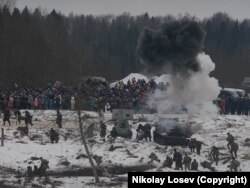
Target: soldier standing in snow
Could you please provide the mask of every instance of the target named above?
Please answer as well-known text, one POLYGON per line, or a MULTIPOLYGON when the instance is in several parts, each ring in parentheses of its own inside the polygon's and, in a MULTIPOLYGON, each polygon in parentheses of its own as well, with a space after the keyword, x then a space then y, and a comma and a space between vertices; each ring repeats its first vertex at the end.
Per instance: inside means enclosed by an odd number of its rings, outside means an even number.
POLYGON ((183 170, 182 163, 182 156, 180 152, 176 151, 176 149, 174 149, 173 160, 174 162, 175 160, 175 167, 176 165, 175 169, 179 170, 180 167, 182 171, 183 170))
POLYGON ((230 165, 229 165, 231 173, 232 172, 234 172, 232 171, 237 172, 240 165, 240 162, 238 161, 233 157, 232 156, 232 160, 230 165))
POLYGON ((228 135, 227 138, 228 143, 227 146, 229 150, 230 148, 231 143, 235 142, 234 141, 234 137, 229 133, 226 134, 228 135))
POLYGON ((217 147, 213 146, 211 152, 212 161, 215 161, 216 163, 216 165, 218 165, 219 155, 219 151, 217 147))
POLYGON ((146 140, 146 142, 148 137, 150 142, 151 140, 151 125, 147 123, 147 124, 144 125, 144 130, 143 128, 144 132, 144 136, 146 140))
POLYGON ((193 159, 192 163, 191 164, 191 170, 193 170, 197 171, 198 169, 198 161, 197 163, 196 159, 193 159))
POLYGON ((100 123, 101 132, 100 130, 100 136, 103 141, 105 141, 106 131, 106 126, 103 122, 102 120, 100 123))
POLYGON ((62 115, 59 110, 57 110, 56 123, 57 125, 58 123, 59 128, 62 128, 62 115))
POLYGON ((200 152, 202 145, 206 145, 204 143, 200 141, 196 141, 196 150, 198 155, 200 155, 200 152))
POLYGON ((33 126, 32 119, 32 117, 28 111, 26 109, 25 114, 25 123, 27 128, 29 123, 32 127, 33 126))
POLYGON ((185 155, 183 159, 183 161, 185 172, 187 169, 190 170, 190 165, 192 160, 191 157, 186 154, 185 155))
POLYGON ((230 150, 231 156, 237 158, 238 144, 233 141, 230 145, 230 150))
POLYGON ((196 139, 195 138, 191 138, 188 144, 189 147, 191 152, 194 152, 196 147, 196 139))
POLYGON ((3 125, 5 125, 6 120, 9 124, 10 125, 11 125, 10 120, 10 111, 7 107, 4 109, 3 116, 3 125))

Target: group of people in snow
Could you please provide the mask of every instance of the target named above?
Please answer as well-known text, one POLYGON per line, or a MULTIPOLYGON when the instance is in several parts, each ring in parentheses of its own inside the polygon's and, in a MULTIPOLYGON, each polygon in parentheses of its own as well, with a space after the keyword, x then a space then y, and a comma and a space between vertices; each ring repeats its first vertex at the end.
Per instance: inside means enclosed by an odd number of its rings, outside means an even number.
MULTIPOLYGON (((193 161, 192 158, 185 153, 184 158, 181 153, 175 149, 174 148, 173 158, 169 157, 171 156, 166 156, 166 159, 163 164, 164 167, 172 168, 172 165, 175 161, 175 169, 178 170, 180 169, 183 170, 183 164, 184 166, 184 170, 193 170, 197 171, 199 165, 196 159, 194 157, 193 161)), ((238 145, 234 140, 234 136, 228 132, 227 136, 227 140, 228 142, 227 146, 231 155, 231 161, 228 167, 230 171, 235 172, 239 171, 240 162, 236 159, 237 157, 238 145)), ((210 163, 206 161, 200 164, 205 168, 208 168, 212 170, 215 170, 211 166, 213 162, 215 162, 215 163, 217 167, 219 159, 220 151, 219 153, 219 148, 215 146, 212 146, 210 154, 212 162, 212 163, 210 163)), ((197 154, 200 155, 200 153, 201 145, 205 145, 204 143, 196 140, 197 139, 191 138, 189 142, 189 147, 191 152, 195 152, 195 148, 196 148, 197 154), (197 149, 197 145, 198 147, 200 149, 197 149)))
MULTIPOLYGON (((15 123, 20 125, 21 124, 21 120, 24 120, 25 122, 26 127, 28 127, 29 123, 32 127, 33 125, 32 121, 32 117, 29 112, 30 111, 25 110, 25 114, 24 118, 22 115, 21 117, 21 113, 20 110, 15 110, 14 113, 16 121, 17 122, 15 123)), ((3 112, 3 125, 5 125, 5 122, 8 122, 9 126, 11 125, 10 119, 11 115, 11 110, 10 112, 9 108, 5 108, 3 112)))

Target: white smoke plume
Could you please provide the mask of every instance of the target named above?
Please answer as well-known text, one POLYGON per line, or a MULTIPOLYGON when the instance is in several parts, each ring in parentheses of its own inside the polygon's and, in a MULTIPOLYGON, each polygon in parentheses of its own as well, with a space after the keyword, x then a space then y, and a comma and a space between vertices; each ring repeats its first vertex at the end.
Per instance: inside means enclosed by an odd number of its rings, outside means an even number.
POLYGON ((170 87, 164 91, 156 90, 155 95, 149 98, 149 103, 153 104, 156 106, 159 113, 168 113, 185 112, 191 115, 205 115, 218 113, 218 108, 213 104, 213 100, 218 96, 220 89, 217 80, 209 75, 215 68, 215 64, 214 64, 209 56, 204 53, 199 53, 196 58, 196 60, 199 64, 201 70, 197 72, 190 71, 188 76, 181 74, 171 74, 170 87))

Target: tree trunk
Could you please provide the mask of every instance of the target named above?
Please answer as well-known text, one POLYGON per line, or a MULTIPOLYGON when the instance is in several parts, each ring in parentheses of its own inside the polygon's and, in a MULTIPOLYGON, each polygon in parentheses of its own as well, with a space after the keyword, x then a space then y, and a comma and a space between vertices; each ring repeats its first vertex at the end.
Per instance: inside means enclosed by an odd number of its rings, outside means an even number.
POLYGON ((83 132, 83 128, 81 116, 81 112, 79 108, 78 111, 79 125, 80 131, 82 142, 83 144, 87 155, 91 166, 93 171, 93 173, 95 177, 95 181, 96 183, 100 183, 100 181, 95 165, 92 159, 91 155, 89 151, 85 137, 85 134, 83 132))

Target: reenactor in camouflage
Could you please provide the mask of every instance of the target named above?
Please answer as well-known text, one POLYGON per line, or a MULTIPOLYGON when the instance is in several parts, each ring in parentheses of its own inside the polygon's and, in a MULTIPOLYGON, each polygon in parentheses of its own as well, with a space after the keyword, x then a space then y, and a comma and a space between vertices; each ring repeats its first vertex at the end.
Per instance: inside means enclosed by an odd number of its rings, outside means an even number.
POLYGON ((144 132, 144 135, 146 142, 148 137, 150 142, 151 140, 151 128, 152 126, 151 125, 147 123, 148 124, 145 124, 143 128, 144 132))
POLYGON ((196 141, 196 150, 198 155, 200 155, 200 152, 202 145, 206 145, 204 143, 200 141, 196 141))
POLYGON ((53 145, 54 142, 58 143, 59 139, 59 135, 52 127, 50 130, 50 140, 53 145))
POLYGON ((100 127, 101 129, 100 134, 101 140, 105 141, 106 133, 106 131, 107 127, 103 121, 100 122, 100 127))
POLYGON ((152 162, 154 161, 160 162, 160 160, 157 155, 153 152, 149 155, 150 160, 151 159, 150 163, 154 163, 152 162))
POLYGON ((7 108, 5 108, 3 112, 3 125, 5 125, 6 120, 9 124, 10 125, 11 125, 10 120, 10 110, 7 108))
POLYGON ((213 146, 211 152, 212 161, 215 161, 216 163, 216 165, 218 165, 219 155, 219 149, 217 147, 213 146))
POLYGON ((175 169, 179 170, 180 167, 182 171, 183 170, 182 163, 182 156, 180 152, 176 151, 176 149, 174 149, 173 160, 174 162, 175 160, 175 169))
POLYGON ((229 165, 231 173, 232 172, 237 172, 240 165, 240 162, 238 161, 233 157, 232 156, 232 160, 230 165, 229 165))
POLYGON ((102 162, 102 157, 97 155, 94 155, 93 158, 95 161, 97 165, 97 167, 100 167, 100 165, 102 162))
POLYGON ((32 127, 33 126, 32 119, 32 117, 28 111, 26 109, 25 114, 25 123, 27 128, 29 123, 32 127))
POLYGON ((188 144, 189 147, 191 152, 194 152, 196 147, 196 139, 195 138, 191 138, 188 144))
POLYGON ((40 158, 41 163, 39 169, 38 168, 38 173, 41 177, 42 176, 46 175, 46 171, 49 167, 48 163, 49 165, 49 161, 45 160, 47 159, 40 158))
POLYGON ((172 167, 173 161, 171 157, 167 156, 165 162, 164 160, 163 167, 173 168, 172 167))
POLYGON ((56 124, 58 124, 59 128, 62 128, 62 115, 58 109, 57 111, 56 120, 56 124))
POLYGON ((227 146, 229 150, 230 148, 231 143, 235 142, 234 141, 234 137, 229 133, 226 134, 228 135, 227 138, 228 143, 227 146))
POLYGON ((230 145, 230 150, 231 156, 237 158, 238 144, 233 141, 230 145))
POLYGON ((192 161, 191 157, 186 154, 185 155, 183 159, 183 161, 185 172, 187 169, 190 170, 191 161, 192 161))
POLYGON ((191 170, 193 170, 197 171, 198 169, 198 161, 197 163, 196 159, 193 159, 192 163, 191 164, 191 170))

